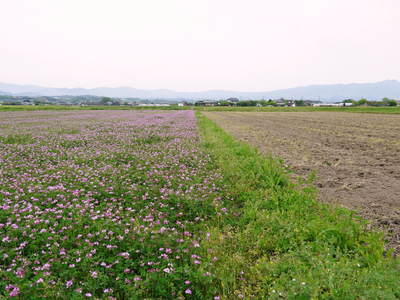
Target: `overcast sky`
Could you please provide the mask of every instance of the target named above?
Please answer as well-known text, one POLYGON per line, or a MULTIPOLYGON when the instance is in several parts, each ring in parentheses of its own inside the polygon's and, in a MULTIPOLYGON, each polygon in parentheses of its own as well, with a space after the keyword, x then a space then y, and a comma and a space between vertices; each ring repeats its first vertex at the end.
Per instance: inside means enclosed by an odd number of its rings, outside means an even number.
POLYGON ((0 0, 0 82, 34 84, 56 87, 67 87, 128 86, 147 89, 166 88, 182 91, 195 91, 213 89, 224 89, 248 91, 263 91, 311 84, 367 82, 389 79, 400 79, 400 0, 51 0, 0 0))

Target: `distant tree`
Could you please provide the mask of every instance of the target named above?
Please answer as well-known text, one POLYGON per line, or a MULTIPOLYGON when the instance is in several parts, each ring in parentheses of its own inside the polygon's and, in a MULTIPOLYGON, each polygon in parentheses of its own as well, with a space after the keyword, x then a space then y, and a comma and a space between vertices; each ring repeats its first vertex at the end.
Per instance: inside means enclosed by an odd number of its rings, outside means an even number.
POLYGON ((265 100, 260 100, 256 102, 258 103, 257 104, 261 106, 267 106, 267 101, 265 100))
POLYGON ((6 101, 2 103, 4 104, 2 105, 22 105, 22 103, 18 101, 6 101))
POLYGON ((385 97, 385 98, 382 99, 382 100, 386 106, 397 106, 397 101, 385 97))
POLYGON ((257 101, 251 100, 247 100, 245 101, 239 101, 237 104, 237 106, 246 106, 244 107, 251 106, 255 106, 257 105, 257 101))
POLYGON ((45 103, 38 99, 35 99, 34 102, 35 105, 41 105, 45 104, 45 103))
POLYGON ((112 98, 108 97, 103 97, 100 101, 99 103, 102 105, 109 105, 107 104, 112 103, 112 98))
POLYGON ((302 100, 295 100, 295 105, 298 106, 306 106, 305 102, 302 100))
POLYGON ((271 106, 269 105, 273 106, 276 106, 277 105, 276 102, 270 99, 269 99, 266 104, 268 105, 266 106, 271 106))
POLYGON ((357 100, 357 105, 367 105, 368 104, 368 100, 364 98, 360 99, 358 102, 357 100))

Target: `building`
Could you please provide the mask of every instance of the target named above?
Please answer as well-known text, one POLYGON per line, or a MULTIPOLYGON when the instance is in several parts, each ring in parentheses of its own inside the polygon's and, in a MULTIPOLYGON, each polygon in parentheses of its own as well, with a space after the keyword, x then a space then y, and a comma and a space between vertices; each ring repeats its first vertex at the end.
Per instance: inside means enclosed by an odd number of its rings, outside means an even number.
POLYGON ((342 107, 343 105, 343 103, 316 103, 312 105, 315 107, 342 107))
POLYGON ((216 101, 212 101, 206 100, 204 101, 199 101, 195 102, 195 106, 214 106, 218 105, 218 102, 216 101))
POLYGON ((295 107, 296 105, 296 104, 295 100, 286 100, 282 98, 278 100, 276 100, 276 106, 291 107, 295 107))
POLYGON ((237 98, 230 98, 226 99, 227 102, 234 105, 238 103, 239 101, 239 99, 237 98))
POLYGON ((149 103, 141 103, 136 106, 147 107, 167 107, 171 105, 169 104, 161 104, 157 103, 159 104, 149 103))

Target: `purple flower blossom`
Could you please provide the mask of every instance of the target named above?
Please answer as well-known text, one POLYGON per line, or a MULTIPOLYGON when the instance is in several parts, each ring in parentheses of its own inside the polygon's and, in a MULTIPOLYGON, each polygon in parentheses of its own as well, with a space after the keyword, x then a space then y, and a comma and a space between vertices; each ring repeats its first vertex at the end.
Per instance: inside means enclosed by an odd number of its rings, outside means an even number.
POLYGON ((185 292, 185 294, 192 294, 192 291, 190 289, 186 289, 185 292))
POLYGON ((66 282, 66 287, 68 288, 72 286, 73 285, 73 281, 71 280, 70 280, 66 282))

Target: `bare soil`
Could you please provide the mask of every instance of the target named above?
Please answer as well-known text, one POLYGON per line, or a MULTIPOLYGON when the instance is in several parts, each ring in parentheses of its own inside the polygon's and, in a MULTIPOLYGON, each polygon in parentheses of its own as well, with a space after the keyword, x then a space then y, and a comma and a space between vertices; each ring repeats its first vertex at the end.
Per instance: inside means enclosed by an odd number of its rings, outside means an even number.
POLYGON ((293 171, 296 176, 305 177, 314 171, 317 175, 315 183, 318 188, 318 197, 320 201, 332 203, 343 206, 356 211, 361 216, 372 221, 372 226, 382 228, 386 233, 388 247, 394 248, 396 253, 400 255, 400 115, 366 114, 331 112, 204 112, 204 114, 232 135, 257 147, 264 153, 282 158, 287 166, 293 171))

